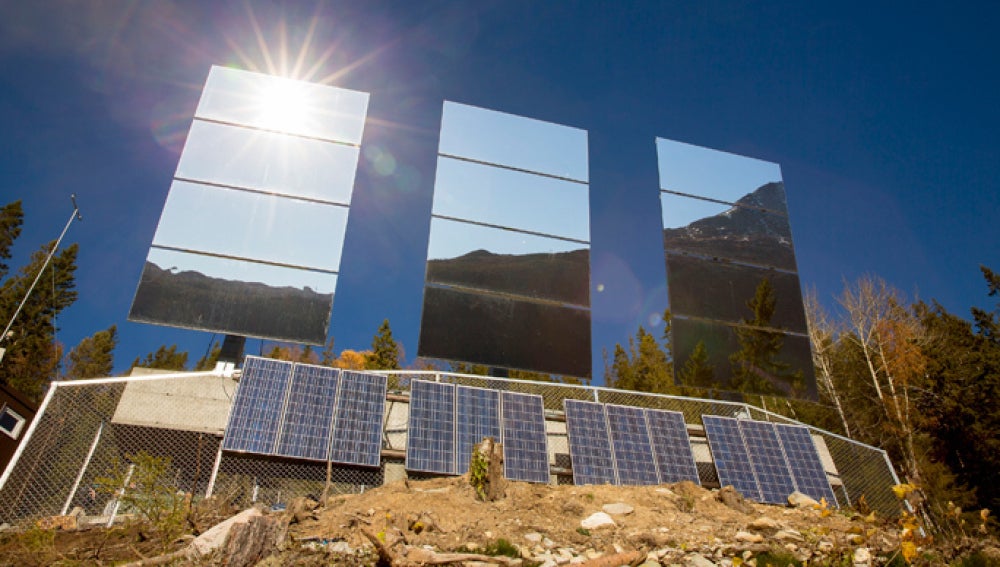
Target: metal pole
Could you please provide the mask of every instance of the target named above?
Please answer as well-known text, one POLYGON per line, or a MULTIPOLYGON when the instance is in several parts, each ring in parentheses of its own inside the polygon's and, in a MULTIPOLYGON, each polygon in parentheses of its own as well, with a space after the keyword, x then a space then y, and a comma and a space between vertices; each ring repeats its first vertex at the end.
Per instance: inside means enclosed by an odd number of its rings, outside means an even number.
POLYGON ((24 306, 58 248, 71 225, 74 220, 83 220, 75 200, 75 194, 71 194, 71 200, 74 208, 62 232, 54 245, 50 251, 36 277, 12 316, 2 334, 0 334, 0 342, 3 342, 7 337, 9 332, 12 327, 14 322, 24 306))
POLYGON ((118 512, 121 503, 121 499, 124 495, 128 487, 135 468, 135 463, 129 465, 129 467, 121 488, 116 495, 115 501, 107 522, 106 527, 110 528, 113 524, 118 512))
POLYGON ((221 462, 223 454, 222 443, 220 440, 220 442, 217 454, 207 486, 205 496, 206 499, 211 497, 213 494, 218 472, 221 462))
POLYGON ((73 498, 78 489, 86 470, 89 466, 91 460, 98 444, 104 427, 104 422, 102 421, 99 426, 89 450, 86 458, 76 478, 72 488, 68 495, 63 507, 60 515, 64 516, 66 515, 73 498))
POLYGON ((57 383, 50 383, 49 389, 23 438, 17 447, 2 476, 0 476, 0 490, 4 487, 14 469, 29 443, 38 425, 42 420, 50 402, 58 385, 57 383))

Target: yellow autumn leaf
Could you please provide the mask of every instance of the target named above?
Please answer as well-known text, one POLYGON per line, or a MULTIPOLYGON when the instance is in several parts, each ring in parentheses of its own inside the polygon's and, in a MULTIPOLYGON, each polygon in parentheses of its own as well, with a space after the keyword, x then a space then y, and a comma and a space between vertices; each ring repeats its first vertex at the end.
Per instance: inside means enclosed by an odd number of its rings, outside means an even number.
POLYGON ((915 488, 912 484, 906 483, 895 485, 891 488, 893 492, 898 499, 902 499, 915 490, 915 488))
POLYGON ((732 558, 732 563, 733 567, 741 567, 743 564, 743 560, 741 557, 737 556, 732 558))
POLYGON ((980 516, 983 522, 986 522, 990 513, 990 511, 989 510, 984 508, 980 512, 980 516))
POLYGON ((903 557, 909 564, 916 555, 917 551, 916 545, 912 542, 908 541, 901 542, 900 550, 903 557))
POLYGON ((876 521, 876 514, 873 510, 869 515, 865 517, 865 522, 870 523, 875 523, 876 521))
POLYGON ((824 518, 830 516, 833 512, 829 509, 825 508, 820 511, 820 517, 824 518))

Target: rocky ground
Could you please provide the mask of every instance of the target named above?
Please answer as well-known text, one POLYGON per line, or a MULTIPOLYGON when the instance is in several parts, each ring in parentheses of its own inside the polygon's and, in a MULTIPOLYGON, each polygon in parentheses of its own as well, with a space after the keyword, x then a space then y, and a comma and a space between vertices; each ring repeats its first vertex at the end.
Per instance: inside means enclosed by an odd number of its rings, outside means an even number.
MULTIPOLYGON (((172 564, 233 565, 471 565, 546 566, 580 564, 588 566, 753 566, 801 564, 851 566, 905 564, 899 554, 902 534, 898 522, 810 504, 784 507, 748 503, 730 488, 708 490, 690 483, 643 487, 585 486, 554 486, 512 482, 505 485, 502 497, 489 503, 478 499, 466 476, 418 481, 400 481, 361 494, 331 496, 324 507, 304 498, 294 500, 284 512, 247 510, 241 516, 253 529, 226 536, 224 530, 185 536, 156 556, 148 542, 121 545, 121 555, 101 554, 81 531, 59 536, 76 546, 53 542, 54 553, 27 553, 24 542, 8 534, 0 540, 0 565, 51 564, 57 560, 75 564, 111 564, 117 559, 139 560, 135 565, 172 564)), ((969 538, 946 549, 926 542, 913 559, 916 564, 950 564, 959 553, 976 552, 988 564, 1000 564, 1000 553, 995 540, 969 538)), ((91 537, 109 541, 108 531, 99 527, 91 537)))

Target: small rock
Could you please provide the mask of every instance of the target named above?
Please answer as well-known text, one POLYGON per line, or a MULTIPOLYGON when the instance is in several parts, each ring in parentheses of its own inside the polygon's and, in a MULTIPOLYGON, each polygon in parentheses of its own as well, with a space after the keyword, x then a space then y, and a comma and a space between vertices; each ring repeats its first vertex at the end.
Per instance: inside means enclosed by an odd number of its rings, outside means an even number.
POLYGON ((524 535, 524 539, 532 543, 540 543, 544 537, 539 533, 535 532, 531 532, 524 535))
POLYGON ((660 487, 662 488, 657 488, 656 487, 655 492, 663 494, 669 496, 673 496, 676 494, 668 488, 664 488, 660 487))
POLYGON ((581 521, 581 527, 588 530, 595 529, 607 526, 616 526, 614 521, 606 512, 597 512, 581 521))
POLYGON ((684 565, 688 567, 715 567, 715 564, 700 554, 696 553, 684 557, 684 565))
POLYGON ((584 551, 584 556, 589 560, 593 560, 600 557, 604 554, 591 548, 588 549, 584 551))
POLYGON ((821 540, 817 545, 817 550, 822 552, 827 553, 831 552, 835 547, 832 541, 825 540, 821 540))
POLYGON ((853 554, 853 563, 854 567, 870 567, 871 563, 871 555, 869 549, 866 547, 858 547, 853 554))
POLYGON ((798 491, 795 491, 788 496, 788 501, 791 506, 801 508, 817 506, 820 504, 816 500, 798 491))
POLYGON ((746 561, 750 560, 753 554, 751 550, 746 550, 742 553, 742 557, 744 561, 746 561))
POLYGON ((616 554, 621 554, 625 551, 623 547, 617 543, 613 543, 613 550, 614 548, 616 554))
POLYGON ((744 531, 738 531, 735 535, 735 539, 736 541, 752 543, 758 543, 763 542, 764 538, 761 534, 756 534, 744 531))
POLYGON ((328 551, 333 553, 344 554, 349 554, 353 553, 353 551, 349 544, 345 541, 339 541, 335 542, 328 547, 328 551))
POLYGON ((555 544, 552 540, 547 537, 545 537, 542 541, 542 545, 546 548, 552 548, 555 544))
POLYGON ((790 552, 794 553, 798 550, 798 546, 796 544, 792 543, 788 543, 784 545, 784 548, 790 552))
POLYGON ((485 531, 483 535, 484 535, 484 537, 488 539, 492 539, 493 537, 493 533, 490 531, 485 531))
POLYGON ((633 507, 627 504, 618 502, 620 503, 616 503, 606 504, 602 507, 603 511, 609 514, 622 515, 626 515, 630 514, 634 511, 633 507))
POLYGON ((239 524, 249 523, 251 518, 263 515, 258 508, 250 508, 214 526, 201 534, 190 544, 190 548, 195 555, 206 555, 222 547, 234 525, 239 524))
POLYGON ((731 485, 727 485, 719 490, 715 497, 718 501, 731 508, 745 514, 751 514, 755 511, 752 505, 748 503, 742 495, 731 485))
POLYGON ((798 531, 794 530, 780 530, 771 537, 779 541, 795 541, 799 542, 804 541, 803 536, 798 531))
POLYGON ((654 560, 647 560, 640 564, 638 567, 661 567, 659 562, 654 560))
POLYGON ((549 558, 542 562, 540 566, 538 567, 557 567, 557 564, 555 560, 551 558, 549 558))
POLYGON ((767 516, 762 516, 752 521, 748 526, 750 529, 759 530, 776 530, 780 528, 779 522, 767 516))
POLYGON ((481 549, 478 543, 469 541, 464 544, 464 548, 474 553, 479 551, 481 549))

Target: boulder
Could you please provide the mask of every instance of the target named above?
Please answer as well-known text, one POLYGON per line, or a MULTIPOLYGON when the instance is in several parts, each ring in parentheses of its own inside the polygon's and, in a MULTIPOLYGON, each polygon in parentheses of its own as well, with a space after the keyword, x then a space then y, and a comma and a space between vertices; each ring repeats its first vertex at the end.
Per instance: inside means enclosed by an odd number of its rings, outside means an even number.
POLYGON ((794 491, 787 498, 790 505, 794 507, 802 508, 819 506, 819 502, 812 498, 798 491, 794 491))
POLYGON ((626 515, 631 514, 634 510, 634 508, 628 504, 619 502, 617 503, 605 504, 602 508, 605 513, 616 515, 626 515))
POLYGON ((581 527, 585 529, 590 530, 608 526, 616 527, 616 524, 612 518, 605 512, 596 512, 581 521, 581 527))

